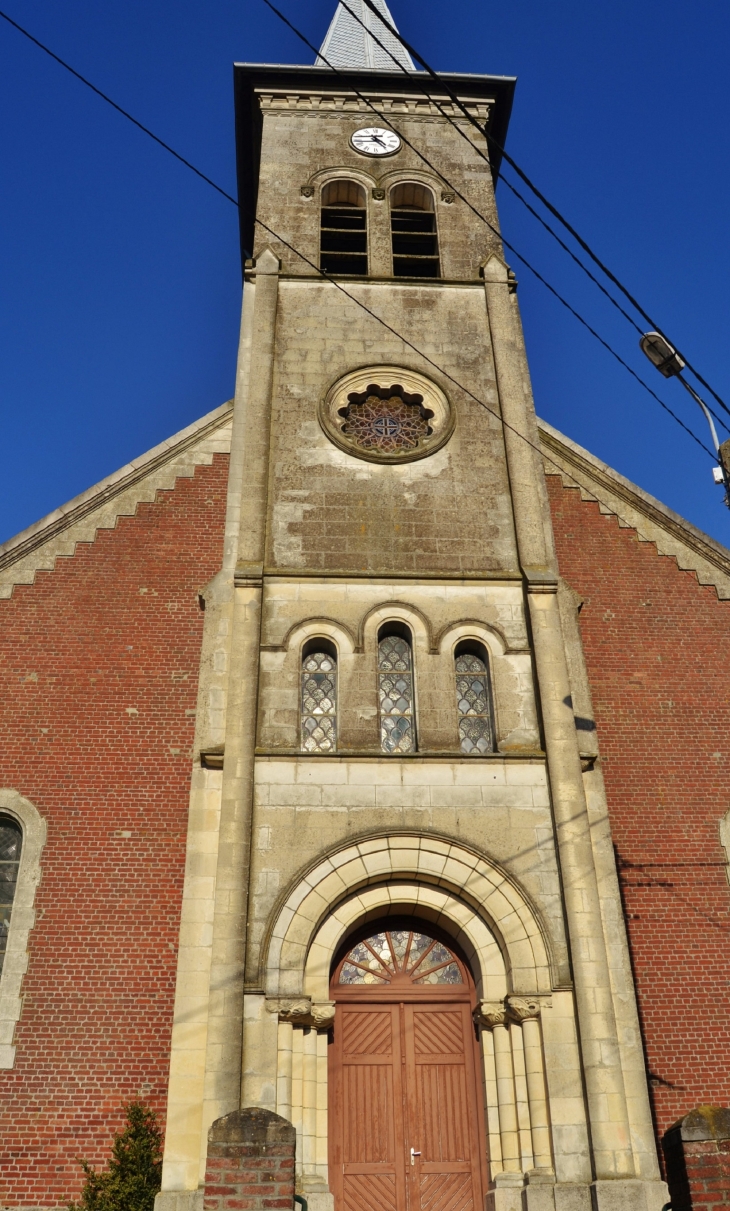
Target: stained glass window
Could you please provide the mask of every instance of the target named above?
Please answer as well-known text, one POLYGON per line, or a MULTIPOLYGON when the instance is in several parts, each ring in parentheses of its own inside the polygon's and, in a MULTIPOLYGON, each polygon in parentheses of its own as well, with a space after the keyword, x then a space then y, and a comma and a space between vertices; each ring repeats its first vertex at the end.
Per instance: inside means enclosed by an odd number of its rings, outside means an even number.
POLYGON ((357 944, 347 955, 340 972, 339 981, 340 985, 368 985, 385 986, 395 982, 409 982, 419 986, 463 984, 463 979, 459 966, 450 950, 440 942, 423 933, 406 930, 394 930, 377 933, 357 944))
POLYGON ((315 650, 304 656, 302 662, 301 687, 301 746, 303 751, 328 753, 336 751, 337 726, 336 705, 337 683, 337 669, 335 655, 323 650, 315 650))
POLYGON ((376 451, 382 454, 394 454, 401 451, 415 449, 432 431, 428 421, 433 418, 433 412, 423 406, 423 397, 418 394, 408 395, 399 384, 383 388, 373 384, 361 393, 352 393, 348 396, 349 404, 339 412, 345 419, 340 431, 362 449, 376 451))
POLYGON ((394 754, 416 751, 413 710, 413 685, 411 645, 408 640, 397 635, 391 635, 380 639, 378 650, 378 679, 381 747, 384 752, 394 754))
POLYGON ((22 845, 22 830, 16 822, 8 817, 0 816, 0 973, 1 975, 6 951, 13 902, 16 890, 22 845))
POLYGON ((478 755, 493 752, 494 742, 488 667, 485 659, 470 653, 463 653, 456 656, 455 664, 456 678, 456 693, 461 751, 466 754, 478 755))

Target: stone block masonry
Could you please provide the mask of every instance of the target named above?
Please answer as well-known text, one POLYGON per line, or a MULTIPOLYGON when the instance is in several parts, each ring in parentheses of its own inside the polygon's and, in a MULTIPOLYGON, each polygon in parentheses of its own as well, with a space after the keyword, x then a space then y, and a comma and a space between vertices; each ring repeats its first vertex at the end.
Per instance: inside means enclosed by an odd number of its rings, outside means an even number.
POLYGON ((198 677, 203 620, 197 593, 220 568, 228 458, 220 454, 184 479, 88 542, 0 602, 0 787, 11 788, 32 802, 46 822, 48 831, 29 942, 30 962, 22 984, 23 1009, 15 1031, 15 1066, 0 1072, 0 1208, 57 1208, 78 1197, 83 1180, 78 1157, 102 1168, 108 1160, 114 1131, 123 1127, 123 1102, 140 1096, 154 1108, 164 1125, 198 677))
POLYGON ((251 1107, 229 1114, 214 1122, 208 1134, 208 1147, 205 1188, 204 1211, 291 1211, 294 1205, 294 1187, 296 1132, 292 1124, 273 1112, 251 1107))

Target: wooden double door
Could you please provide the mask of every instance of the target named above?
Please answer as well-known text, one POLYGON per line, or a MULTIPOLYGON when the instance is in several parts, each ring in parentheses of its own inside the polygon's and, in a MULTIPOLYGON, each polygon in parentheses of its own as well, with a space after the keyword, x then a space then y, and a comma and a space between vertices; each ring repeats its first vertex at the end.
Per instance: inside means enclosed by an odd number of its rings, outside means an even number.
POLYGON ((335 1196, 336 1211, 481 1211, 484 1204, 485 1139, 482 1123, 471 998, 465 980, 460 987, 434 984, 424 987, 395 980, 391 985, 333 987, 337 1003, 333 1042, 330 1048, 330 1184, 335 1196))

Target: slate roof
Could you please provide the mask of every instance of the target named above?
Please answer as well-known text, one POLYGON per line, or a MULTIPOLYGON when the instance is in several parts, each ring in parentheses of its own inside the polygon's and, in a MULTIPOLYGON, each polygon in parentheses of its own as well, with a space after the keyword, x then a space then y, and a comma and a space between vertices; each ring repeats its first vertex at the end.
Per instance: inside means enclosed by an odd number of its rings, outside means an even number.
MULTIPOLYGON (((339 4, 320 51, 333 67, 368 68, 392 71, 399 70, 390 57, 342 5, 339 4)), ((347 0, 348 6, 388 49, 403 67, 411 71, 416 70, 411 57, 398 41, 376 17, 362 0, 347 0)), ((373 0, 375 5, 389 23, 396 27, 385 0, 373 0)), ((319 56, 315 66, 327 66, 319 56)))

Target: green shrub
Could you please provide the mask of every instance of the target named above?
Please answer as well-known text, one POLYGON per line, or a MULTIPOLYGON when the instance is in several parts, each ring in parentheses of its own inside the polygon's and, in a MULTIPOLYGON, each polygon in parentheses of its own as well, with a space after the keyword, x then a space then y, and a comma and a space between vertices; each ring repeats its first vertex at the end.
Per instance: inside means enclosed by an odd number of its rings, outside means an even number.
POLYGON ((68 1204, 68 1211, 153 1211, 155 1196, 160 1189, 162 1161, 161 1134, 154 1112, 140 1102, 131 1102, 125 1106, 126 1126, 123 1131, 115 1135, 110 1162, 107 1171, 97 1172, 85 1161, 80 1162, 87 1178, 81 1194, 80 1202, 68 1204))

